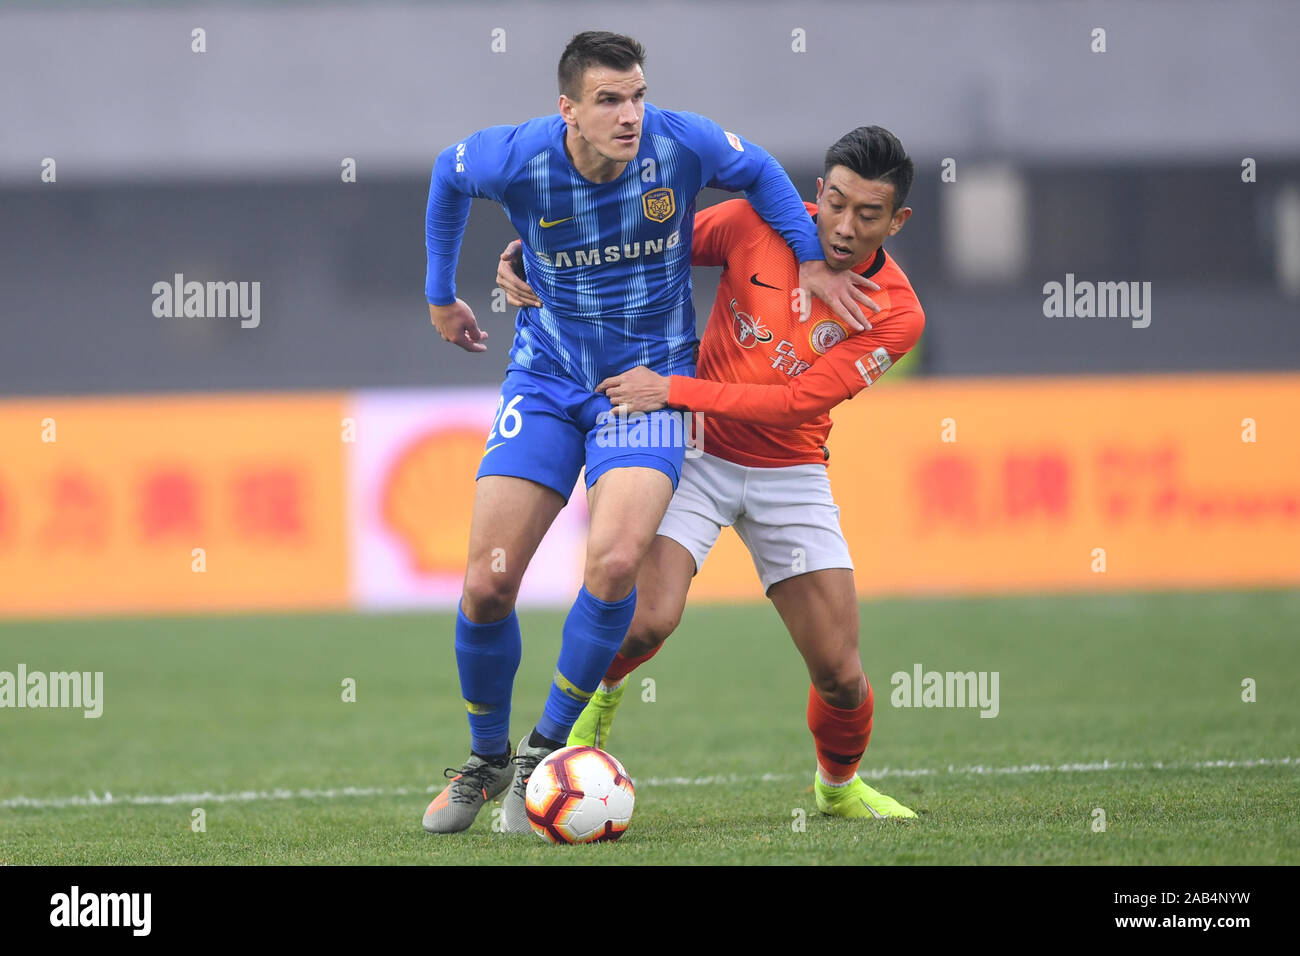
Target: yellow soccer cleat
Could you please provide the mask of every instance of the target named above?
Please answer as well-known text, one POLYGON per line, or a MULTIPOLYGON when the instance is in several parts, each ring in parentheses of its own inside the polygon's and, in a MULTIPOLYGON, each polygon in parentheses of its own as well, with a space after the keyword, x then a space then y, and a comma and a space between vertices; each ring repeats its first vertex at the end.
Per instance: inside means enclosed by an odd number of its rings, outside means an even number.
POLYGON ((894 799, 867 786, 861 778, 857 777, 848 785, 840 787, 832 787, 823 783, 816 775, 814 785, 817 807, 820 812, 827 815, 847 818, 904 819, 917 819, 917 814, 894 799))
POLYGON ((566 746, 589 746, 608 751, 608 742, 611 732, 614 715, 622 700, 627 684, 626 678, 614 691, 606 691, 599 689, 594 693, 579 716, 566 741, 566 746))

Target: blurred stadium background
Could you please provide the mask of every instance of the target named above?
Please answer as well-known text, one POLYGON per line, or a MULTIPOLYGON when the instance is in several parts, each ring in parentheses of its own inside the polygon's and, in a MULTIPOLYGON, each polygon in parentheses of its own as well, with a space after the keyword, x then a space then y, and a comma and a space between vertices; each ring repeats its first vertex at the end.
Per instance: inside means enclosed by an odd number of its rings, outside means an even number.
MULTIPOLYGON (((0 5, 0 118, 0 316, 0 615, 18 617, 273 609, 451 607, 458 593, 474 467, 506 360, 512 318, 492 300, 495 256, 512 234, 498 208, 476 202, 461 259, 459 288, 493 336, 488 354, 472 357, 440 342, 425 312, 422 228, 429 170, 436 153, 470 130, 553 111, 555 59, 572 32, 599 26, 633 34, 646 45, 652 102, 702 112, 770 149, 811 197, 825 146, 851 127, 875 122, 896 131, 917 161, 912 220, 889 247, 914 281, 929 320, 916 360, 836 415, 831 468, 865 595, 1289 586, 1300 580, 1300 125, 1294 122, 1300 7, 1291 2, 1079 3, 699 3, 171 4, 103 2, 0 5), (1078 280, 1151 282, 1151 320, 1045 318, 1043 285, 1078 280), (260 320, 154 317, 154 283, 184 280, 260 282, 260 320), (202 28, 207 52, 192 52, 194 28, 202 28)), ((577 495, 527 580, 527 603, 567 604, 577 584, 585 516, 577 495)), ((731 535, 699 581, 700 600, 757 599, 757 578, 731 535)), ((698 315, 707 316, 715 279, 697 274, 698 315)))

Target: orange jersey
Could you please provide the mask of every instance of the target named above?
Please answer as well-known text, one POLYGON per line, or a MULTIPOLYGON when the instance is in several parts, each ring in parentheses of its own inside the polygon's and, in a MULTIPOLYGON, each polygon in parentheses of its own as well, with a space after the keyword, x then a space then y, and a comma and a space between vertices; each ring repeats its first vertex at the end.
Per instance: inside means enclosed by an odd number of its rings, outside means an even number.
POLYGON ((882 309, 875 315, 864 309, 873 328, 853 333, 822 301, 814 298, 809 319, 801 324, 798 312, 798 261, 784 239, 761 219, 746 200, 733 199, 697 213, 691 263, 723 267, 718 291, 701 343, 696 378, 671 376, 668 405, 704 413, 703 451, 745 466, 774 467, 825 461, 824 446, 832 425, 828 410, 872 384, 915 345, 924 327, 924 314, 906 275, 881 247, 872 259, 853 268, 880 286, 879 292, 864 290, 882 309))

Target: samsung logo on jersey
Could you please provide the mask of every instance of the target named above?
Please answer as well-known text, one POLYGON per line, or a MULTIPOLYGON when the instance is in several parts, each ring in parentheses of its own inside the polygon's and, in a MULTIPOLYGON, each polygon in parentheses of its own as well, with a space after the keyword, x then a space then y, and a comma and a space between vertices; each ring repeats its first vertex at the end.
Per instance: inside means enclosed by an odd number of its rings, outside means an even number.
POLYGON ((612 245, 602 248, 592 248, 569 250, 552 253, 537 251, 536 256, 544 264, 559 269, 607 264, 659 254, 674 248, 680 244, 680 230, 675 230, 664 239, 650 240, 621 245, 612 245))

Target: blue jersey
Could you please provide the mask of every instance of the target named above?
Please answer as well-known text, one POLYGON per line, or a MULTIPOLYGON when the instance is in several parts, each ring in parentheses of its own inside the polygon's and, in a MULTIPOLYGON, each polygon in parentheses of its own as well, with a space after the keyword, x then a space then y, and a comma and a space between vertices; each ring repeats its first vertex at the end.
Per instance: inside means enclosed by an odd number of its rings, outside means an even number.
POLYGON ((785 171, 766 151, 697 114, 664 110, 645 104, 639 154, 613 182, 595 184, 580 175, 565 152, 566 123, 559 114, 479 131, 439 154, 432 175, 426 222, 428 302, 445 305, 455 300, 454 274, 472 197, 499 201, 521 238, 528 279, 544 306, 519 310, 511 358, 515 366, 566 377, 588 390, 606 377, 642 364, 664 375, 691 371, 696 340, 690 266, 696 195, 705 185, 745 193, 759 214, 787 240, 800 261, 824 258, 812 221, 785 171))

